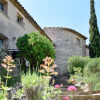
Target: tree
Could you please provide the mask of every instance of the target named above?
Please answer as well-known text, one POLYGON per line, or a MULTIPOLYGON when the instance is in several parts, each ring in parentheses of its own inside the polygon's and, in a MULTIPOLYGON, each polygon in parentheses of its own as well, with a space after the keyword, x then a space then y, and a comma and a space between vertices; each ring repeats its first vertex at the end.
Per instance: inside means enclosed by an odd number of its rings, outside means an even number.
POLYGON ((38 32, 33 32, 29 34, 25 34, 24 36, 18 38, 17 42, 17 46, 19 50, 19 54, 21 58, 22 57, 29 61, 31 63, 31 67, 35 66, 34 67, 36 68, 38 62, 38 66, 40 65, 45 57, 48 56, 54 59, 55 55, 55 52, 54 47, 52 42, 48 40, 45 36, 42 35, 38 32))
POLYGON ((97 22, 97 18, 95 12, 95 6, 94 8, 95 4, 94 6, 94 0, 90 0, 90 13, 91 15, 89 23, 90 23, 90 30, 89 28, 90 37, 89 42, 90 40, 89 49, 90 50, 89 53, 91 58, 98 57, 100 57, 100 36, 98 27, 97 22))

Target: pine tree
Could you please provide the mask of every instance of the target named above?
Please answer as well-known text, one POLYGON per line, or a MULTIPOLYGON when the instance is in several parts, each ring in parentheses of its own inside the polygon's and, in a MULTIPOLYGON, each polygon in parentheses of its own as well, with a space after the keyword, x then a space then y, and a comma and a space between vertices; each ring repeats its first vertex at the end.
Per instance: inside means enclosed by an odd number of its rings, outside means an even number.
POLYGON ((90 13, 91 15, 89 23, 90 23, 90 30, 89 28, 90 37, 89 42, 90 40, 89 49, 89 54, 91 58, 100 57, 100 36, 98 27, 97 23, 97 19, 95 11, 95 7, 94 0, 90 0, 90 13))

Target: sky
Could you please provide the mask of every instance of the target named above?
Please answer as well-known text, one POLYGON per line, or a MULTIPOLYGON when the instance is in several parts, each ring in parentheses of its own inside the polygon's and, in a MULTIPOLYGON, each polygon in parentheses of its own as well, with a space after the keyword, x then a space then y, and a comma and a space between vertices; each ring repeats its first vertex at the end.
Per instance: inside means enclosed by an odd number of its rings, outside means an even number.
MULTIPOLYGON (((90 10, 90 0, 18 0, 22 5, 34 19, 40 26, 41 28, 48 27, 64 27, 73 29, 79 32, 89 38, 89 26, 90 10)), ((100 0, 94 0, 95 2, 95 7, 97 18, 99 30, 100 30, 100 0)), ((89 40, 88 38, 86 43, 89 44, 89 40)))

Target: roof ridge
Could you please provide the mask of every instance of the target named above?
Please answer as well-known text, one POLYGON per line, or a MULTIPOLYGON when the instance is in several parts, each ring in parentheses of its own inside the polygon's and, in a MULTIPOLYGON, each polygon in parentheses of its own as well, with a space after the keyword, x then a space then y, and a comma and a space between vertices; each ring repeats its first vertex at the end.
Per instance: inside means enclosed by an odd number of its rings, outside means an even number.
POLYGON ((86 40, 88 38, 79 32, 73 29, 64 27, 44 27, 44 31, 46 29, 60 29, 71 32, 85 39, 86 40))

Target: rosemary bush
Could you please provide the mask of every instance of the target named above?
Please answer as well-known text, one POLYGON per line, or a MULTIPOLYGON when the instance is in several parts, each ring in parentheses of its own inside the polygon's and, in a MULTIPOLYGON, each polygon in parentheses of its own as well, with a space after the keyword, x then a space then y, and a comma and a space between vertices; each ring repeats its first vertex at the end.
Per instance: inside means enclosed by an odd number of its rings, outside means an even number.
POLYGON ((50 100, 48 99, 53 98, 59 93, 60 93, 60 91, 55 89, 53 86, 49 86, 49 79, 46 79, 41 76, 38 76, 35 72, 31 75, 29 71, 26 75, 22 75, 22 80, 23 90, 26 95, 27 95, 29 100, 50 100))

